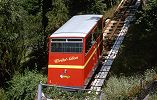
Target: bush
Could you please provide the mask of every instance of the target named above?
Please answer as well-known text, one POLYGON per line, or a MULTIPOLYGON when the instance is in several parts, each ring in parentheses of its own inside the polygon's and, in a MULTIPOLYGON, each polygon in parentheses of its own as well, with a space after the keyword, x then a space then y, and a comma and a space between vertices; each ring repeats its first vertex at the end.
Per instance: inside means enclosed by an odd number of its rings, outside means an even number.
MULTIPOLYGON (((123 76, 119 77, 114 77, 116 76, 110 77, 111 78, 107 81, 106 88, 105 86, 104 90, 109 100, 115 100, 119 99, 122 100, 131 99, 135 98, 147 84, 157 79, 157 73, 152 69, 150 69, 145 71, 144 75, 139 76, 138 74, 138 76, 126 77, 123 76)), ((152 98, 157 96, 155 95, 153 95, 152 98)))
MULTIPOLYGON (((115 77, 111 77, 107 82, 107 85, 104 89, 105 92, 109 100, 119 100, 128 99, 130 94, 130 93, 128 92, 133 91, 132 88, 134 86, 138 86, 139 83, 139 79, 138 79, 134 77, 127 77, 121 76, 123 77, 118 78, 114 76, 115 77)), ((135 91, 133 92, 135 92, 139 91, 137 90, 135 91)))
POLYGON ((0 89, 0 99, 5 100, 7 100, 7 97, 5 92, 4 89, 0 89))
POLYGON ((12 80, 9 83, 10 87, 8 88, 7 95, 9 96, 7 96, 9 100, 33 100, 35 97, 35 95, 37 91, 39 81, 46 82, 46 77, 39 73, 36 72, 38 71, 30 71, 26 70, 24 74, 19 74, 19 73, 14 75, 12 80))
POLYGON ((53 100, 94 100, 92 99, 96 98, 96 93, 94 91, 90 93, 83 91, 72 91, 74 92, 67 91, 63 89, 61 89, 54 87, 48 87, 43 89, 44 94, 53 100))
POLYGON ((156 74, 155 70, 151 69, 150 70, 146 70, 144 74, 145 78, 145 81, 148 82, 155 80, 157 80, 157 72, 156 74))
POLYGON ((157 100, 157 93, 155 93, 150 95, 149 94, 148 100, 157 100))

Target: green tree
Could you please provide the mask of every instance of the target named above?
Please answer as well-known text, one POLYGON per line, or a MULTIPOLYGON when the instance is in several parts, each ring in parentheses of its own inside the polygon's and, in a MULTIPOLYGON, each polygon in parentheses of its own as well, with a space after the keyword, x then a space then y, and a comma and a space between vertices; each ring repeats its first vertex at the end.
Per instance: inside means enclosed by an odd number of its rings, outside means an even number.
POLYGON ((25 30, 24 25, 25 21, 24 23, 25 18, 22 16, 26 16, 27 14, 19 4, 19 2, 14 0, 2 0, 4 1, 0 1, 0 15, 1 13, 0 20, 0 41, 1 41, 0 44, 0 70, 1 84, 13 75, 15 71, 20 70, 21 62, 24 58, 26 52, 26 48, 27 44, 25 42, 26 34, 24 30, 25 30))
POLYGON ((139 18, 138 22, 143 24, 143 27, 148 31, 153 31, 157 30, 156 28, 157 24, 157 0, 148 0, 148 2, 146 3, 148 3, 144 8, 143 12, 141 14, 143 15, 139 18))
POLYGON ((117 3, 118 0, 103 0, 103 3, 105 3, 108 9, 109 8, 110 8, 117 3))
POLYGON ((67 5, 68 3, 68 8, 70 16, 73 16, 79 14, 102 14, 102 13, 104 10, 106 6, 104 5, 103 0, 76 0, 78 1, 74 0, 65 0, 66 2, 67 5))
POLYGON ((27 34, 29 34, 28 37, 27 41, 28 45, 28 48, 26 53, 27 55, 26 54, 26 59, 27 60, 23 61, 23 71, 25 68, 29 68, 30 70, 35 69, 41 70, 43 66, 44 68, 47 62, 47 58, 46 58, 47 53, 44 47, 44 43, 48 41, 44 41, 44 28, 42 24, 42 14, 40 11, 37 15, 33 16, 34 15, 29 15, 28 18, 30 20, 27 20, 27 25, 29 25, 28 27, 27 34))
POLYGON ((20 4, 23 8, 23 9, 27 11, 29 15, 35 15, 39 12, 41 11, 42 1, 43 0, 19 0, 20 4))
POLYGON ((37 47, 36 46, 38 42, 42 37, 43 35, 42 31, 41 14, 39 13, 35 15, 37 16, 30 15, 29 16, 28 11, 24 10, 23 5, 22 7, 21 1, 15 0, 2 0, 4 1, 0 1, 0 24, 0 42, 0 78, 1 82, 0 84, 3 85, 6 81, 10 79, 16 71, 20 71, 20 72, 24 70, 23 64, 27 62, 31 58, 33 58, 33 56, 30 56, 31 52, 33 51, 33 47, 37 47))
POLYGON ((52 7, 51 11, 48 11, 46 15, 48 19, 48 25, 46 29, 46 30, 49 34, 56 30, 58 28, 63 24, 65 23, 65 22, 68 18, 69 17, 68 14, 69 13, 67 7, 65 6, 65 2, 62 0, 53 0, 52 3, 53 9, 52 7))
POLYGON ((103 5, 103 0, 90 0, 89 4, 90 2, 89 13, 98 14, 103 14, 103 12, 105 8, 104 3, 103 5))

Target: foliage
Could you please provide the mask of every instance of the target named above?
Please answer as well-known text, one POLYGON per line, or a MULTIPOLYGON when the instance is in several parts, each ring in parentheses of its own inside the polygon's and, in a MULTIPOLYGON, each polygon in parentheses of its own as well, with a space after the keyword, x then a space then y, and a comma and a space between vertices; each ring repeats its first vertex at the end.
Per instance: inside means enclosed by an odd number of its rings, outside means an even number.
POLYGON ((36 16, 30 15, 29 16, 28 11, 24 10, 23 6, 22 5, 22 1, 16 0, 4 0, 0 2, 1 7, 0 10, 1 17, 0 15, 0 32, 1 30, 0 39, 0 57, 1 55, 0 62, 0 69, 1 73, 0 74, 1 83, 3 86, 4 82, 5 82, 11 78, 15 72, 16 71, 20 71, 20 72, 24 70, 24 68, 29 67, 25 65, 29 60, 30 62, 30 58, 32 58, 35 56, 31 56, 32 48, 35 48, 38 43, 40 43, 40 39, 41 41, 43 36, 42 32, 41 13, 36 14, 36 16), (23 63, 25 66, 26 67, 23 67, 23 63))
POLYGON ((149 95, 148 100, 156 100, 157 98, 157 93, 156 92, 154 93, 149 95))
POLYGON ((143 25, 144 29, 145 29, 150 32, 151 31, 156 31, 157 29, 156 30, 157 20, 157 0, 148 0, 148 4, 144 7, 144 11, 142 12, 141 13, 142 16, 139 18, 138 23, 145 24, 143 25))
POLYGON ((24 42, 27 41, 27 36, 25 30, 25 26, 24 26, 26 22, 25 23, 25 18, 22 16, 26 16, 27 14, 25 10, 20 6, 18 1, 14 0, 4 0, 0 2, 0 15, 1 13, 0 20, 0 41, 0 62, 0 77, 2 77, 1 84, 13 75, 16 70, 21 70, 21 62, 24 58, 26 52, 27 44, 24 42))
POLYGON ((7 100, 7 96, 4 89, 0 89, 0 98, 3 100, 7 100))
POLYGON ((19 74, 19 73, 14 75, 12 79, 9 83, 10 86, 9 87, 7 92, 7 96, 9 100, 33 100, 36 94, 38 86, 39 81, 42 81, 44 84, 46 81, 46 76, 44 76, 36 71, 31 71, 25 70, 25 73, 23 74, 19 74))
POLYGON ((39 11, 40 13, 41 7, 41 0, 19 0, 20 2, 20 4, 24 9, 25 10, 27 11, 29 15, 36 15, 39 11))
POLYGON ((154 80, 156 80, 157 76, 156 72, 154 71, 156 70, 151 69, 144 72, 146 73, 143 75, 134 76, 130 77, 126 77, 122 76, 118 77, 114 76, 110 77, 104 89, 104 90, 106 94, 108 99, 111 100, 115 100, 119 99, 121 100, 132 99, 136 97, 144 87, 144 86, 148 84, 154 80), (140 82, 143 81, 143 83, 140 82))
POLYGON ((27 21, 30 28, 28 28, 30 29, 26 32, 29 33, 29 40, 28 38, 27 43, 29 43, 29 47, 27 51, 27 60, 24 61, 23 67, 26 68, 33 69, 37 68, 39 71, 43 68, 41 67, 45 67, 47 63, 47 49, 45 49, 45 45, 47 48, 47 41, 45 41, 45 37, 47 38, 44 33, 44 29, 42 23, 42 13, 39 13, 35 16, 29 15, 29 19, 31 20, 27 21), (45 44, 46 42, 46 46, 45 44))
POLYGON ((119 1, 121 0, 103 0, 103 1, 106 5, 107 9, 111 8, 113 6, 119 1))
POLYGON ((105 7, 102 1, 104 0, 90 0, 89 3, 90 1, 90 5, 88 10, 87 13, 91 13, 94 14, 92 13, 97 14, 102 14, 105 8, 105 7))
POLYGON ((69 14, 67 7, 65 5, 63 0, 53 0, 52 2, 52 6, 53 6, 52 10, 47 12, 46 17, 47 15, 48 21, 47 32, 50 34, 49 32, 53 32, 54 31, 58 28, 64 23, 65 23, 65 22, 68 18, 68 12, 69 14))
POLYGON ((115 77, 111 77, 107 82, 107 84, 105 88, 104 89, 105 92, 109 100, 114 100, 121 99, 119 100, 129 99, 129 96, 136 96, 134 95, 138 93, 140 88, 139 87, 139 78, 133 77, 127 77, 121 76, 123 77, 118 78, 114 76, 115 77), (130 92, 134 92, 133 94, 130 92), (135 90, 132 90, 133 89, 135 90))
POLYGON ((149 81, 157 80, 157 74, 155 70, 151 69, 150 70, 146 70, 144 74, 145 77, 144 78, 146 82, 151 82, 149 81))
POLYGON ((88 4, 89 0, 76 0, 78 1, 74 0, 64 0, 67 2, 68 6, 68 8, 70 16, 73 16, 78 14, 82 14, 86 12, 88 12, 86 11, 90 8, 88 6, 89 2, 88 4))
POLYGON ((66 2, 67 5, 68 3, 68 7, 67 7, 69 11, 69 15, 72 16, 79 14, 102 14, 103 12, 106 8, 105 3, 104 5, 103 0, 76 0, 78 1, 74 0, 65 0, 66 2))
POLYGON ((71 92, 63 89, 61 89, 54 87, 48 87, 44 89, 44 92, 47 96, 48 94, 48 97, 54 100, 59 100, 57 99, 62 100, 85 100, 83 99, 89 100, 93 100, 96 96, 95 92, 88 93, 88 92, 83 91, 79 90, 81 91, 75 91, 71 92))

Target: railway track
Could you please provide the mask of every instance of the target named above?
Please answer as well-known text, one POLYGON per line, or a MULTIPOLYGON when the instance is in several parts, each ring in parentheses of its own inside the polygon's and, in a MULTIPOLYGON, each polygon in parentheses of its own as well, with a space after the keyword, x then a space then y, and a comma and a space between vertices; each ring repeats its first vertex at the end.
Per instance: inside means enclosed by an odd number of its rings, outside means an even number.
POLYGON ((94 74, 92 78, 93 80, 90 82, 89 83, 87 89, 93 90, 97 92, 97 94, 100 94, 105 81, 108 75, 111 68, 113 62, 116 57, 117 54, 121 44, 122 43, 125 36, 127 32, 130 25, 130 23, 134 18, 134 16, 137 11, 139 6, 140 6, 141 0, 122 0, 115 12, 114 15, 111 19, 106 20, 106 21, 103 34, 104 46, 104 48, 102 58, 102 62, 98 67, 95 74, 94 74))

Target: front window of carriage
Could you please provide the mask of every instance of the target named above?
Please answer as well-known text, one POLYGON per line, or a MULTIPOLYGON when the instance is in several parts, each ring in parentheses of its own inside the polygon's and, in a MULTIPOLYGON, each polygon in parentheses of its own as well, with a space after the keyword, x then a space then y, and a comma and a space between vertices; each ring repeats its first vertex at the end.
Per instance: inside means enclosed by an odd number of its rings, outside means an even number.
POLYGON ((78 52, 82 52, 83 46, 83 39, 81 38, 55 38, 51 39, 51 52, 75 52, 73 53, 78 52))

